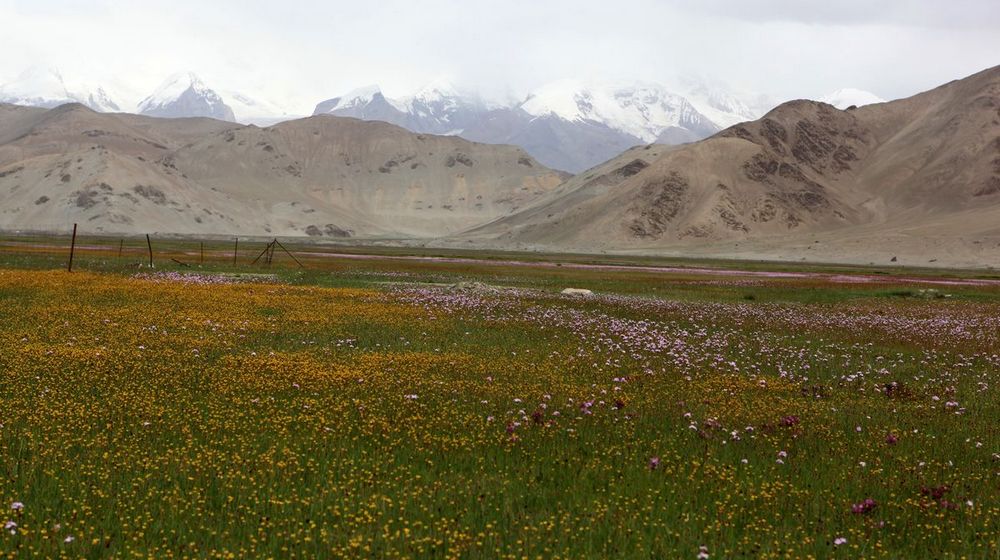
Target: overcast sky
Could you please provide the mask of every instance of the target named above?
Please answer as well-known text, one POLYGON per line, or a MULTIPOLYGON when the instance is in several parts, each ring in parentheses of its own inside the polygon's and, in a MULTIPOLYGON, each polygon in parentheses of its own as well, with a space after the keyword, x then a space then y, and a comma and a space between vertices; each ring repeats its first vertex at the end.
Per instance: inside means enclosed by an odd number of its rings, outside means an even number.
POLYGON ((315 103, 359 86, 378 82, 389 95, 405 94, 432 79, 443 77, 493 96, 509 92, 520 96, 545 82, 564 78, 669 82, 676 74, 697 73, 742 89, 773 94, 781 98, 816 97, 845 86, 869 90, 884 98, 903 97, 1000 63, 1000 0, 820 0, 379 0, 160 0, 0 0, 0 80, 15 76, 31 64, 57 67, 69 81, 100 82, 139 98, 149 93, 170 73, 192 69, 214 88, 236 90, 280 103, 295 113, 309 113, 315 103))

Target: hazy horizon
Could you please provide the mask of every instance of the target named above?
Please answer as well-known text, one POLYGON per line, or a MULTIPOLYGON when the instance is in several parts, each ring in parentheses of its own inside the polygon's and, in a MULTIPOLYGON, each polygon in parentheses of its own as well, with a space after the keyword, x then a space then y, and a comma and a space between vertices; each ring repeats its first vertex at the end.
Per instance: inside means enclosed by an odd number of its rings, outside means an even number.
POLYGON ((862 88, 886 99, 904 97, 993 66, 1000 47, 1000 3, 981 0, 952 1, 944 11, 937 2, 885 2, 875 6, 853 0, 836 4, 782 0, 660 2, 639 0, 622 3, 551 1, 540 5, 518 0, 507 2, 437 0, 415 3, 392 0, 373 6, 342 2, 237 2, 229 0, 207 4, 183 0, 164 6, 147 2, 42 0, 33 2, 0 0, 0 17, 8 24, 0 41, 0 84, 12 79, 30 66, 57 67, 70 83, 102 84, 132 102, 150 94, 170 73, 194 71, 212 88, 238 92, 280 105, 291 114, 309 114, 317 102, 369 84, 379 84, 389 96, 406 94, 433 80, 442 78, 492 98, 519 98, 543 84, 561 79, 642 81, 670 84, 680 75, 698 75, 738 89, 788 98, 815 98, 844 87, 862 88))

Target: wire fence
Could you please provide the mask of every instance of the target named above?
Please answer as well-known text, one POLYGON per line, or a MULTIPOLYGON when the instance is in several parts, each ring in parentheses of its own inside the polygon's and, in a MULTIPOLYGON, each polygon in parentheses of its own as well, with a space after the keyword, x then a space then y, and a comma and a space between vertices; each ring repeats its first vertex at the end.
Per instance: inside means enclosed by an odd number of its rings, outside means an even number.
POLYGON ((303 263, 288 243, 274 238, 227 236, 223 235, 183 236, 160 234, 113 234, 85 229, 83 225, 73 224, 68 226, 46 226, 29 230, 19 229, 0 230, 0 262, 27 268, 64 268, 68 271, 80 270, 171 269, 227 267, 304 267, 303 263))

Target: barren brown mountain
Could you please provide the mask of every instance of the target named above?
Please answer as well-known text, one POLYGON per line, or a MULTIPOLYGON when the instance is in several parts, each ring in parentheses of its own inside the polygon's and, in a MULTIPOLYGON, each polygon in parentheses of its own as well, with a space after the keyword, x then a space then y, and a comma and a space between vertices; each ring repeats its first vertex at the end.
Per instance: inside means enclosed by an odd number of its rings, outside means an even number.
POLYGON ((49 110, 0 105, 0 228, 63 228, 78 221, 87 231, 266 234, 324 237, 375 236, 435 236, 455 232, 515 211, 558 185, 566 177, 542 166, 517 147, 480 145, 454 137, 420 135, 383 123, 325 116, 314 117, 261 128, 205 119, 162 119, 122 114, 101 114, 74 103, 49 110))
POLYGON ((684 254, 883 263, 896 257, 915 265, 932 262, 969 265, 1000 265, 1000 66, 907 99, 841 111, 829 105, 811 101, 794 101, 781 105, 757 121, 737 125, 703 141, 679 147, 653 146, 630 150, 615 159, 569 180, 531 207, 466 233, 461 240, 508 248, 684 254))

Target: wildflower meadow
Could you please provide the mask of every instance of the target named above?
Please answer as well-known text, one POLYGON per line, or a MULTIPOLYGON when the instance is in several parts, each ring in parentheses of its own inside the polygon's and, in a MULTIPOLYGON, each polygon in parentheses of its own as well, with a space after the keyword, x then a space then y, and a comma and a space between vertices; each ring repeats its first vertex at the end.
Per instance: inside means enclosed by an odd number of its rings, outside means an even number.
POLYGON ((998 558, 1000 548, 1000 284, 978 280, 856 276, 854 272, 810 274, 602 269, 550 265, 315 258, 298 267, 245 275, 227 268, 63 271, 11 261, 0 270, 0 558, 998 558), (565 286, 593 289, 593 296, 562 295, 565 286))

